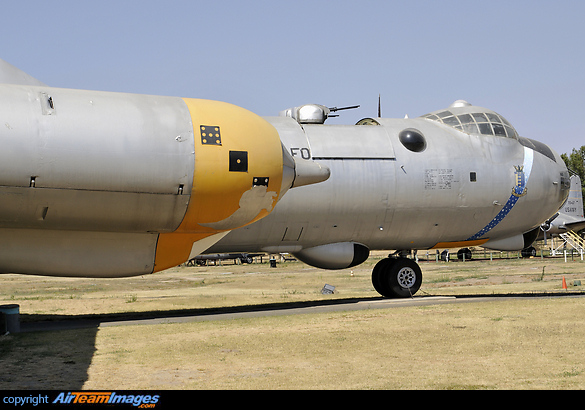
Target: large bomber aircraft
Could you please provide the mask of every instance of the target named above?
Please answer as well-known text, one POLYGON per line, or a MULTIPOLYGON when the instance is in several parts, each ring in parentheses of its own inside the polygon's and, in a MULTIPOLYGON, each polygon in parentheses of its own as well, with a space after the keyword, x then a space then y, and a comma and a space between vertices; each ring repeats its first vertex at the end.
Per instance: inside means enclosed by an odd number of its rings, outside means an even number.
POLYGON ((387 297, 410 297, 419 289, 422 279, 420 266, 408 257, 412 250, 478 246, 498 250, 519 250, 528 247, 538 235, 541 223, 551 217, 567 199, 570 181, 568 171, 561 157, 545 144, 520 136, 507 120, 493 111, 458 100, 449 107, 412 119, 365 118, 354 125, 322 125, 329 112, 327 107, 311 104, 283 111, 280 116, 266 118, 276 129, 293 156, 317 161, 330 169, 331 176, 326 182, 289 191, 271 214, 261 221, 233 231, 210 248, 209 252, 245 251, 288 252, 309 265, 327 269, 340 269, 358 265, 367 259, 370 250, 397 250, 393 255, 379 262, 373 269, 372 282, 377 292, 387 297))
POLYGON ((533 242, 543 222, 555 214, 569 193, 569 175, 561 157, 546 145, 517 135, 516 130, 497 113, 459 100, 448 108, 413 119, 366 118, 353 125, 323 125, 333 109, 311 104, 283 111, 280 116, 262 118, 241 108, 217 101, 51 88, 0 59, 0 216, 0 272, 81 277, 122 277, 156 272, 176 265, 205 252, 289 252, 310 265, 331 270, 354 266, 366 260, 371 250, 397 250, 392 256, 377 263, 371 276, 375 289, 385 297, 404 297, 414 295, 422 283, 421 268, 408 256, 413 250, 480 245, 493 249, 523 249, 533 242))

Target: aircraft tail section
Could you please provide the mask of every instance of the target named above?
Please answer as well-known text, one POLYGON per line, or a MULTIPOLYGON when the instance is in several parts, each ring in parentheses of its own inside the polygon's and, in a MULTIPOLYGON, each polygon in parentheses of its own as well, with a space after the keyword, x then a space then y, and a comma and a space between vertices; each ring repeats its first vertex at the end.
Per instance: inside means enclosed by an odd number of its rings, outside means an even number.
POLYGON ((583 200, 581 180, 578 175, 571 175, 571 183, 570 192, 566 202, 563 206, 561 212, 566 215, 572 216, 576 218, 583 219, 584 217, 583 200))
POLYGON ((45 84, 21 70, 1 59, 0 60, 0 84, 30 85, 35 86, 47 86, 45 84))

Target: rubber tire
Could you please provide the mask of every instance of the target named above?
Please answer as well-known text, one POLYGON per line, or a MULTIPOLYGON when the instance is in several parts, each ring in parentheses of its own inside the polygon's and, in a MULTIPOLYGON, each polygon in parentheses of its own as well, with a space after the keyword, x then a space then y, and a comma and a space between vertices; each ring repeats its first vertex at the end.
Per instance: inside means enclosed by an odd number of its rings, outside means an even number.
POLYGON ((387 298, 403 298, 412 297, 419 290, 422 283, 422 272, 417 263, 410 259, 404 258, 398 258, 396 259, 388 258, 380 261, 374 268, 372 272, 372 282, 375 289, 383 296, 387 298), (410 286, 405 286, 404 280, 408 281, 410 286))
POLYGON ((396 259, 386 258, 381 260, 377 263, 373 269, 372 274, 372 283, 375 290, 383 296, 389 297, 385 295, 386 291, 382 281, 384 275, 385 275, 384 271, 385 273, 396 259))
POLYGON ((521 255, 523 258, 536 257, 536 249, 533 247, 531 246, 522 250, 521 251, 521 255))
POLYGON ((463 249, 459 249, 457 253, 457 257, 459 261, 463 261, 463 256, 465 253, 465 261, 471 261, 472 257, 472 253, 470 249, 468 248, 461 248, 463 249))

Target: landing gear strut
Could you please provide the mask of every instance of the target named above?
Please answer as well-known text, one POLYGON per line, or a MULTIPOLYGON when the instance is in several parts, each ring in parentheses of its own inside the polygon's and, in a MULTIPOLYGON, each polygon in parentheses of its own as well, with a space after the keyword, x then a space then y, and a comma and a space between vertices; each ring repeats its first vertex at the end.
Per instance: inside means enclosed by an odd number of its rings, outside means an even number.
POLYGON ((375 289, 383 296, 389 298, 401 298, 412 297, 420 288, 422 281, 422 273, 420 268, 415 261, 402 257, 395 258, 389 257, 378 262, 375 266, 372 272, 372 282, 375 289))

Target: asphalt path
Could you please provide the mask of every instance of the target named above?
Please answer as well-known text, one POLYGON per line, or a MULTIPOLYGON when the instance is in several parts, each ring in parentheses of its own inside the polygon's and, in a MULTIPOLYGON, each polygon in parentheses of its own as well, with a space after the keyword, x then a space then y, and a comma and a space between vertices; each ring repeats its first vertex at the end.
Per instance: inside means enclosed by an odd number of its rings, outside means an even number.
POLYGON ((41 320, 32 315, 21 314, 20 332, 47 331, 55 331, 73 329, 119 326, 149 325, 249 318, 268 316, 335 312, 340 311, 351 311, 434 305, 440 304, 471 303, 520 299, 556 298, 561 297, 585 297, 585 292, 556 292, 537 294, 533 293, 521 294, 493 295, 422 296, 404 299, 387 299, 379 297, 369 298, 338 299, 328 300, 221 308, 122 313, 118 314, 102 314, 78 316, 43 316, 41 320))

